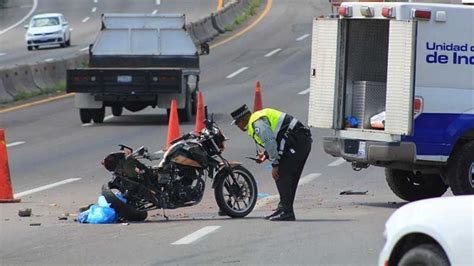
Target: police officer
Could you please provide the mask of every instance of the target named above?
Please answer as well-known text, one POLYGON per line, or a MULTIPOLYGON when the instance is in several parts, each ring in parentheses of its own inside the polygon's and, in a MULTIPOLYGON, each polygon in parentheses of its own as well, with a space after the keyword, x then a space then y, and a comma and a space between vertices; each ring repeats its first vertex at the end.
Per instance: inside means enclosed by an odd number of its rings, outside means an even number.
POLYGON ((294 221, 295 217, 293 205, 297 187, 306 161, 310 152, 312 140, 309 128, 304 125, 295 118, 278 110, 267 108, 252 113, 245 104, 231 113, 231 115, 234 119, 233 124, 237 125, 242 131, 247 131, 249 136, 257 143, 257 163, 262 163, 267 159, 271 161, 272 165, 272 176, 275 181, 280 197, 280 201, 275 212, 265 217, 265 219, 273 221, 294 221), (264 148, 264 152, 259 151, 258 146, 264 148))

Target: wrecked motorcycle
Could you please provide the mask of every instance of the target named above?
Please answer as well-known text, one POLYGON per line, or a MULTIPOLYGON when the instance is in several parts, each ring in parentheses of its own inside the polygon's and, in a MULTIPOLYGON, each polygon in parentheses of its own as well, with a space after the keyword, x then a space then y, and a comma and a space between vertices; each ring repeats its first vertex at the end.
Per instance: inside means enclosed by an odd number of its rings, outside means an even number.
POLYGON ((116 211, 120 217, 130 221, 142 221, 146 219, 148 210, 162 209, 166 219, 165 209, 172 209, 196 205, 202 200, 207 178, 211 179, 216 201, 219 207, 224 213, 233 218, 244 217, 252 211, 256 203, 257 197, 257 184, 252 174, 239 163, 227 161, 223 156, 225 137, 212 118, 208 120, 206 114, 205 127, 199 134, 188 133, 173 141, 170 148, 165 152, 162 159, 154 153, 148 153, 147 148, 142 147, 135 151, 124 145, 120 145, 121 151, 110 154, 101 162, 107 170, 113 173, 112 178, 102 189, 102 194, 116 211), (145 161, 156 161, 160 159, 162 161, 157 165, 147 165, 145 161))

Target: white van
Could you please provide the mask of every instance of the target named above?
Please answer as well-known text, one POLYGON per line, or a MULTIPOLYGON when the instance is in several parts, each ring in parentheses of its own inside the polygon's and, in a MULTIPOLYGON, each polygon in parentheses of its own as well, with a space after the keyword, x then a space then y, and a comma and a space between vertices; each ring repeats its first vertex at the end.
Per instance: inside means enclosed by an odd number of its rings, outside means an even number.
POLYGON ((314 20, 310 86, 309 124, 314 127, 334 129, 334 134, 324 138, 324 150, 334 156, 343 158, 352 163, 354 169, 358 170, 372 165, 384 167, 387 181, 393 192, 401 198, 409 201, 440 196, 450 187, 455 195, 474 194, 474 7, 460 5, 416 3, 365 3, 347 2, 340 5, 338 18, 318 18, 314 20))

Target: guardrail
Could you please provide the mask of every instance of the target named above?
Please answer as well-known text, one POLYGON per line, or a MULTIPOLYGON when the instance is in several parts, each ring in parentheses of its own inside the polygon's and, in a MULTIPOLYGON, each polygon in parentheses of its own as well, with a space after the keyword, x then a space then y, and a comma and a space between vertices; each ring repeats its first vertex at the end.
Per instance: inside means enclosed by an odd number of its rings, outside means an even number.
MULTIPOLYGON (((47 92, 55 88, 62 86, 66 83, 66 70, 69 69, 87 65, 88 63, 88 54, 82 54, 71 57, 68 57, 49 62, 43 62, 31 64, 17 65, 6 68, 0 68, 0 103, 8 103, 16 100, 25 94, 35 95, 47 92)), ((238 0, 227 4, 219 11, 202 18, 195 22, 187 24, 186 28, 196 44, 200 44, 211 41, 217 36, 226 32, 226 26, 232 24, 237 17, 243 13, 251 0, 238 0)))

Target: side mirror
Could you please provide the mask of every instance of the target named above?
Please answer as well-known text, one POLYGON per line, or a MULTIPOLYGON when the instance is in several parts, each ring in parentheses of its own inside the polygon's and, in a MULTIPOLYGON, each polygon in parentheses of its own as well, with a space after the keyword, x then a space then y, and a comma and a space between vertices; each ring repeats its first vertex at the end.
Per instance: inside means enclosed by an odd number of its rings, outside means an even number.
POLYGON ((27 29, 29 28, 29 25, 24 25, 24 28, 27 29))
POLYGON ((66 20, 65 23, 64 21, 62 25, 65 26, 69 25, 69 24, 66 20))
POLYGON ((202 43, 201 46, 201 53, 199 54, 204 55, 209 55, 210 53, 210 48, 208 43, 206 42, 204 43, 202 43))

